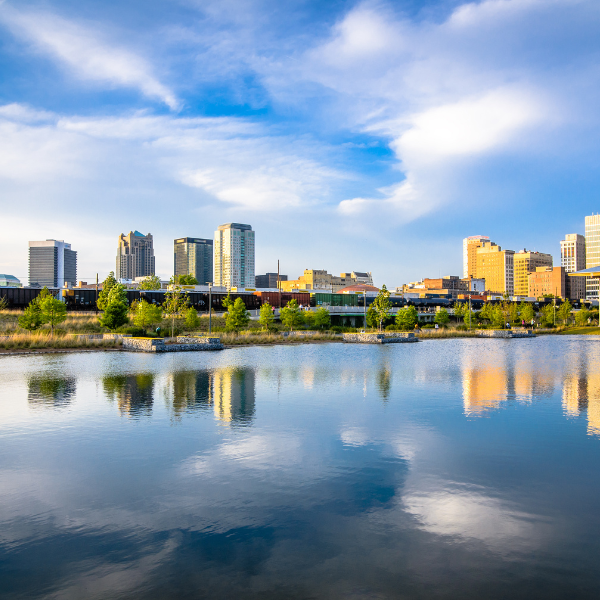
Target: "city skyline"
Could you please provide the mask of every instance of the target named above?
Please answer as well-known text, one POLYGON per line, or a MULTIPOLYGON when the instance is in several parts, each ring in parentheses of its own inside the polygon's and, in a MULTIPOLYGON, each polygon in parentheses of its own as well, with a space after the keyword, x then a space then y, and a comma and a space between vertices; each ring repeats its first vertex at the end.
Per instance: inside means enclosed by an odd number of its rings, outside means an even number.
POLYGON ((484 232, 507 248, 549 252, 560 265, 560 241, 566 233, 583 233, 583 216, 595 212, 600 182, 595 166, 600 148, 596 107, 600 84, 595 64, 600 7, 597 2, 486 0, 478 3, 444 0, 319 3, 299 0, 281 5, 272 1, 148 4, 137 1, 73 3, 67 0, 7 0, 0 4, 0 191, 5 234, 0 242, 0 271, 27 279, 26 239, 68 239, 82 254, 80 277, 111 271, 114 237, 127 224, 155 234, 156 272, 170 273, 172 240, 184 236, 208 237, 220 222, 251 222, 260 240, 256 254, 256 273, 273 272, 278 258, 285 273, 300 274, 307 267, 324 266, 333 273, 351 266, 374 270, 377 285, 460 272, 461 251, 455 242, 467 232, 484 232))

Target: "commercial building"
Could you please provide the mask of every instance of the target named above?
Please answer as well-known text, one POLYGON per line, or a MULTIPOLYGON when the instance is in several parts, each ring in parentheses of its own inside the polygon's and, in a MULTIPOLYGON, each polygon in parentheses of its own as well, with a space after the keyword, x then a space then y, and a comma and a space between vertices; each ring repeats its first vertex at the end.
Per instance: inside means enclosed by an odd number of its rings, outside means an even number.
POLYGON ((514 251, 510 250, 502 250, 501 247, 491 242, 483 242, 481 246, 476 248, 476 262, 475 277, 485 279, 487 290, 496 293, 513 295, 514 289, 514 251))
MULTIPOLYGON (((600 214, 593 214, 585 217, 585 243, 586 261, 585 268, 587 269, 600 266, 600 214)), ((586 299, 590 300, 599 298, 600 283, 600 279, 596 278, 586 278, 586 299)))
POLYGON ((536 298, 540 298, 546 295, 551 295, 563 298, 567 297, 565 268, 561 267, 544 266, 546 267, 537 267, 536 270, 528 275, 529 286, 528 289, 530 297, 536 298))
POLYGON ((197 280, 199 285, 206 285, 213 282, 213 240, 200 238, 192 238, 187 237, 174 240, 174 276, 187 275, 193 275, 197 280))
POLYGON ((23 287, 19 279, 12 275, 6 274, 0 274, 0 287, 13 287, 18 288, 23 287))
POLYGON ((249 224, 230 223, 221 225, 215 232, 214 247, 214 282, 216 286, 222 286, 228 289, 234 288, 251 288, 255 286, 255 233, 249 224))
MULTIPOLYGON (((264 275, 255 275, 255 287, 258 289, 277 289, 278 285, 278 273, 267 273, 264 275)), ((285 275, 279 274, 279 281, 287 281, 289 276, 285 275)))
MULTIPOLYGON (((566 234, 565 239, 560 242, 561 248, 561 265, 567 274, 582 270, 586 268, 585 241, 585 236, 578 234, 566 234)), ((571 299, 585 299, 586 295, 586 279, 582 277, 570 277, 567 275, 567 296, 571 299)))
POLYGON ((553 259, 550 254, 528 251, 525 249, 514 254, 514 295, 519 296, 529 296, 529 274, 535 272, 538 267, 553 267, 553 259))
POLYGON ((49 239, 44 241, 29 241, 29 286, 62 287, 66 284, 71 286, 76 284, 77 276, 77 252, 71 249, 71 244, 58 240, 49 239))
POLYGON ((118 280, 123 279, 132 280, 136 278, 155 274, 155 261, 153 245, 153 236, 149 233, 145 235, 136 230, 126 235, 122 233, 119 237, 117 254, 115 275, 118 280))
POLYGON ((305 269, 303 274, 296 280, 292 280, 281 282, 281 287, 284 291, 305 290, 316 290, 336 292, 350 285, 359 283, 367 285, 372 285, 372 280, 371 273, 357 272, 345 273, 341 273, 339 277, 328 273, 326 270, 309 269, 305 269))
POLYGON ((354 272, 349 273, 341 273, 340 276, 343 279, 349 279, 356 283, 356 284, 373 285, 372 272, 354 272))
POLYGON ((463 278, 473 277, 477 277, 476 270, 476 252, 477 248, 481 247, 483 243, 489 243, 490 241, 489 237, 485 236, 471 236, 463 239, 463 278))

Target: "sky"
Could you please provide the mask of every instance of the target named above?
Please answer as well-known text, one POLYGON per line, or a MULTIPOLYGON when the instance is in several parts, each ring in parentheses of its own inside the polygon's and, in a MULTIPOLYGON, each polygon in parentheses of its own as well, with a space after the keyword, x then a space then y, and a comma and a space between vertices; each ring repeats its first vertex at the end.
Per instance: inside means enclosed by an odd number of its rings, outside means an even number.
POLYGON ((114 268, 118 235, 133 230, 153 233, 157 274, 168 279, 173 273, 173 239, 184 236, 212 238, 218 225, 232 221, 251 224, 256 233, 256 273, 274 272, 280 259, 282 273, 296 279, 306 268, 372 272, 376 285, 395 286, 424 277, 462 274, 462 238, 484 234, 506 249, 548 251, 560 265, 560 241, 566 233, 584 233, 584 216, 600 211, 600 3, 596 0, 406 0, 386 1, 261 0, 0 0, 0 271, 28 281, 28 241, 51 238, 67 240, 78 253, 78 279, 102 279, 114 268))

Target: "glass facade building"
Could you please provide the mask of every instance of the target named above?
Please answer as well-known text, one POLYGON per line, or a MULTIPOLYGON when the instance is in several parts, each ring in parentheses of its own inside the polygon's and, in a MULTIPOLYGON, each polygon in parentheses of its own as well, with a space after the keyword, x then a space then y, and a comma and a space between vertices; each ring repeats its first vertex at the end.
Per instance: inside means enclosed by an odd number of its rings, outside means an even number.
POLYGON ((199 285, 206 285, 213 282, 213 240, 207 239, 186 237, 174 240, 174 272, 175 276, 186 275, 193 275, 197 280, 199 285))

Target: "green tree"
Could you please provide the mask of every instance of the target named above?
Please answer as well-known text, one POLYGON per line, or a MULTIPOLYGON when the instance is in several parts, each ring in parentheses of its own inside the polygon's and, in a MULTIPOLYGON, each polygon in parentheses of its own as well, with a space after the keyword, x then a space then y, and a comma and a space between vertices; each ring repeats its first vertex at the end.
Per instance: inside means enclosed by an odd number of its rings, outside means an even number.
POLYGON ((99 320, 101 325, 113 331, 129 322, 128 315, 128 304, 126 291, 123 285, 116 283, 111 286, 106 298, 104 311, 99 320))
POLYGON ((383 285, 377 296, 371 305, 377 314, 378 331, 382 331, 383 324, 390 312, 392 306, 389 299, 390 293, 385 285, 383 285))
POLYGON ((118 284, 114 276, 114 272, 110 272, 108 276, 102 284, 102 289, 98 295, 97 308, 102 311, 106 309, 110 292, 114 286, 118 284))
POLYGON ((582 308, 582 309, 578 311, 575 315, 575 320, 576 324, 580 326, 584 326, 587 325, 588 319, 591 318, 591 314, 589 310, 582 308))
POLYGON ((319 329, 329 329, 331 323, 331 319, 329 310, 324 307, 320 307, 314 314, 314 326, 319 329))
POLYGON ((6 297, 7 296, 3 296, 1 297, 0 298, 0 311, 3 311, 7 309, 9 305, 8 300, 6 297))
POLYGON ((294 327, 298 327, 304 324, 304 316, 301 311, 296 300, 292 298, 280 312, 280 318, 285 327, 289 327, 292 332, 294 327))
POLYGON ((131 306, 131 312, 133 316, 133 320, 135 325, 144 329, 152 325, 159 323, 162 319, 162 311, 160 306, 147 302, 144 298, 139 301, 133 302, 131 306))
POLYGON ((159 277, 155 275, 151 275, 142 281, 138 287, 139 290, 160 290, 162 286, 159 277))
POLYGON ((43 323, 41 312, 38 304, 37 299, 33 299, 25 309, 23 315, 18 318, 19 327, 31 331, 38 329, 43 323))
POLYGON ((450 317, 448 312, 445 308, 441 308, 436 314, 433 321, 442 327, 446 327, 450 320, 450 317))
POLYGON ((569 300, 570 299, 565 299, 557 311, 557 316, 564 322, 562 323, 568 324, 568 320, 571 314, 571 311, 573 307, 569 300))
POLYGON ((418 322, 418 312, 414 306, 409 306, 399 310, 396 314, 395 322, 397 327, 403 330, 408 331, 413 330, 418 322))
POLYGON ((51 331, 51 335, 53 335, 54 329, 55 326, 65 321, 67 317, 67 308, 65 303, 49 295, 43 298, 38 304, 43 323, 47 323, 50 324, 51 331))
POLYGON ((185 319, 186 329, 193 330, 198 328, 201 322, 200 316, 199 318, 196 308, 190 307, 185 311, 185 319))
POLYGON ((173 282, 180 285, 198 285, 198 281, 195 276, 191 275, 177 275, 179 276, 174 276, 174 281, 173 282))
POLYGON ((522 302, 519 308, 519 315, 521 319, 530 324, 532 320, 535 316, 535 311, 531 303, 526 302, 522 302))
POLYGON ((178 318, 188 305, 188 295, 182 290, 180 286, 176 284, 172 284, 169 290, 166 294, 162 307, 166 316, 171 319, 171 337, 174 337, 175 321, 178 318))
POLYGON ((247 310, 245 305, 242 299, 238 297, 233 303, 229 305, 225 318, 226 322, 226 329, 229 331, 233 331, 237 334, 245 327, 248 325, 250 318, 250 314, 247 310))
POLYGON ((474 311, 470 310, 467 308, 463 315, 463 319, 464 323, 468 328, 472 328, 476 322, 477 320, 474 311))
POLYGON ((480 312, 480 317, 485 320, 491 322, 493 321, 494 311, 494 306, 491 302, 486 302, 482 308, 480 312))
POLYGON ((504 328, 505 322, 503 311, 499 305, 492 305, 490 310, 491 322, 492 326, 496 327, 500 327, 504 328))
POLYGON ((377 317, 377 313, 372 305, 368 307, 366 314, 367 327, 368 327, 372 329, 376 328, 378 323, 377 317))
POLYGON ((274 320, 275 319, 272 306, 266 301, 260 308, 259 318, 259 322, 266 331, 272 328, 274 320))
POLYGON ((548 304, 541 309, 541 320, 543 325, 547 326, 551 326, 554 324, 555 314, 555 308, 553 304, 548 304))
POLYGON ((227 310, 233 303, 230 290, 228 290, 228 294, 227 295, 222 301, 222 306, 227 310))
POLYGON ((456 302, 453 306, 454 315, 458 318, 460 318, 464 316, 465 311, 468 307, 463 303, 456 302))

